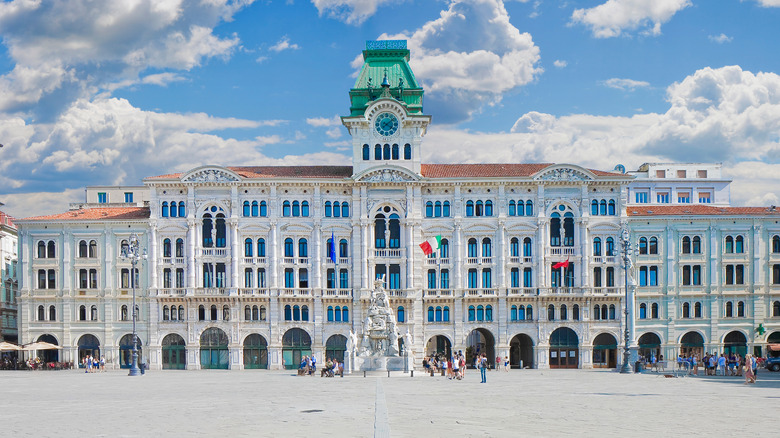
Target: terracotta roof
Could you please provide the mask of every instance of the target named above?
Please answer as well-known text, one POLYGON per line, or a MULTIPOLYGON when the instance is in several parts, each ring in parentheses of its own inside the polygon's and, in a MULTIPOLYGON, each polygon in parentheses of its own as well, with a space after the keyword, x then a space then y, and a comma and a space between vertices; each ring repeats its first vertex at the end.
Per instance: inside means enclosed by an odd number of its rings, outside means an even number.
POLYGON ((15 228, 16 227, 14 223, 14 218, 1 211, 0 212, 0 225, 4 225, 15 228))
POLYGON ((641 206, 627 206, 627 212, 629 216, 699 216, 703 215, 724 216, 780 216, 780 209, 774 209, 771 207, 725 207, 698 205, 643 205, 641 206))
POLYGON ((148 219, 150 215, 150 211, 148 207, 107 207, 105 208, 85 208, 74 210, 59 214, 26 218, 23 220, 30 221, 70 220, 121 220, 148 219))
MULTIPOLYGON (((421 164, 421 172, 424 177, 431 178, 476 178, 507 177, 529 177, 555 164, 551 163, 501 164, 421 164)), ((352 166, 245 166, 241 167, 226 167, 246 179, 275 178, 348 178, 352 176, 353 170, 352 166)), ((150 177, 146 180, 180 179, 185 173, 176 173, 150 177)), ((598 176, 626 176, 619 173, 587 169, 598 176)))

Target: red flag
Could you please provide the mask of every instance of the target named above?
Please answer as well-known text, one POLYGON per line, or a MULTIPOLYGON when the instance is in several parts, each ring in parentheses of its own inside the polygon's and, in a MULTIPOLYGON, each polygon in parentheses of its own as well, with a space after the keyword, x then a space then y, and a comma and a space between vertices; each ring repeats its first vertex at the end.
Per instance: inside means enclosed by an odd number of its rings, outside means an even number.
POLYGON ((553 269, 568 268, 569 264, 569 260, 568 257, 566 261, 557 263, 552 266, 553 269))

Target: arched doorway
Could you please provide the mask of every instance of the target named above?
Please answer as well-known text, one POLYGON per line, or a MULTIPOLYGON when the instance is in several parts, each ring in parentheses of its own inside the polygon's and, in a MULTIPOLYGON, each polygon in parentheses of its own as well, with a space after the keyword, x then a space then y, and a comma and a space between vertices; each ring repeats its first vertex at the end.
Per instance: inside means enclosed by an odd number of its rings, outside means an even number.
POLYGON ((311 340, 309 334, 301 328, 294 328, 287 331, 283 336, 282 342, 283 346, 283 362, 285 369, 295 369, 299 366, 302 357, 311 355, 311 340))
POLYGON ((488 364, 495 365, 495 343, 493 335, 489 330, 482 328, 478 328, 470 332, 467 338, 466 359, 466 364, 469 366, 473 366, 476 357, 484 353, 486 356, 488 364))
MULTIPOLYGON (((51 350, 38 350, 37 355, 43 362, 59 362, 59 351, 55 349, 51 350)), ((37 342, 45 342, 50 343, 54 345, 59 345, 56 339, 53 335, 45 334, 40 336, 37 340, 37 342)))
POLYGON ((510 368, 533 368, 534 365, 533 360, 534 355, 533 350, 533 342, 529 335, 519 334, 512 338, 510 345, 510 368))
POLYGON ((697 332, 688 332, 682 337, 681 342, 680 352, 685 355, 689 355, 694 354, 699 355, 700 359, 703 355, 704 349, 704 341, 702 335, 697 332))
POLYGON ((229 351, 228 347, 229 341, 225 332, 217 327, 212 327, 205 330, 200 337, 200 355, 201 369, 229 369, 229 351))
POLYGON ((100 343, 98 339, 93 335, 89 334, 85 334, 79 338, 78 343, 78 349, 79 367, 83 367, 82 362, 84 357, 90 356, 95 357, 100 357, 100 343))
POLYGON ((566 327, 562 327, 554 330, 550 337, 550 345, 549 358, 550 368, 578 368, 578 346, 579 342, 577 334, 571 329, 566 327))
POLYGON ((775 343, 780 344, 780 331, 777 331, 770 334, 767 339, 767 343, 775 343))
POLYGON ((617 340, 612 334, 606 333, 601 333, 593 340, 593 366, 596 368, 615 368, 617 365, 617 340))
POLYGON ((649 363, 653 354, 659 362, 664 359, 661 353, 661 339, 656 333, 649 332, 642 335, 638 340, 638 353, 640 357, 645 357, 649 363))
POLYGON ((243 352, 245 369, 268 369, 268 359, 267 342, 260 334, 250 334, 244 341, 243 352))
POLYGON ((436 335, 429 339, 426 345, 426 355, 428 356, 435 355, 443 357, 451 357, 451 342, 446 336, 442 335, 436 335))
MULTIPOLYGON (((120 353, 120 368, 130 368, 132 365, 133 334, 126 334, 121 338, 119 343, 120 353)), ((140 367, 142 355, 142 345, 140 337, 137 341, 138 363, 140 367)))
POLYGON ((329 358, 334 358, 340 362, 344 362, 344 357, 346 349, 347 338, 342 335, 334 335, 329 337, 326 343, 326 360, 329 358))
POLYGON ((162 365, 163 369, 186 369, 186 345, 184 340, 179 334, 172 333, 164 337, 162 343, 162 365))
POLYGON ((732 353, 736 353, 744 356, 747 352, 747 341, 746 337, 742 332, 738 331, 733 331, 728 333, 724 339, 724 352, 728 355, 732 353))

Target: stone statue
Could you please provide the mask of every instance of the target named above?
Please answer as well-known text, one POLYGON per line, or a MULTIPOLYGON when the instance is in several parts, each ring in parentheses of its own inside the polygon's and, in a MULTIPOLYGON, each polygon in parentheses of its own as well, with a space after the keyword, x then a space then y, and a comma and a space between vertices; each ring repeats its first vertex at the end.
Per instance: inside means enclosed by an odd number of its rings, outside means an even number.
POLYGON ((356 333, 351 330, 350 330, 348 338, 346 347, 347 351, 348 354, 352 354, 358 346, 357 336, 356 333))
POLYGON ((403 341, 404 349, 409 352, 410 357, 411 356, 413 352, 413 337, 409 331, 408 328, 406 332, 403 336, 403 341))
MULTIPOLYGON (((375 288, 372 292, 367 315, 362 325, 362 332, 359 336, 359 349, 358 356, 364 357, 373 356, 398 356, 398 341, 399 337, 393 313, 390 307, 388 296, 383 286, 384 280, 378 278, 375 282, 375 288)), ((353 342, 356 346, 358 342, 357 334, 353 342)))

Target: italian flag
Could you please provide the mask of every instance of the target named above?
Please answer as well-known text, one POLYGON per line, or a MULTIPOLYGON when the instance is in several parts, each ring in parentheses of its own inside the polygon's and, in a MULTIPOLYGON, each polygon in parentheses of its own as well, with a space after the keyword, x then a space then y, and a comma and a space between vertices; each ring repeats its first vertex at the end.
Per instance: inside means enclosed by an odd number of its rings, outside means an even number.
POLYGON ((420 246, 426 256, 431 254, 439 249, 441 244, 441 235, 437 235, 437 236, 430 238, 421 244, 420 246))

